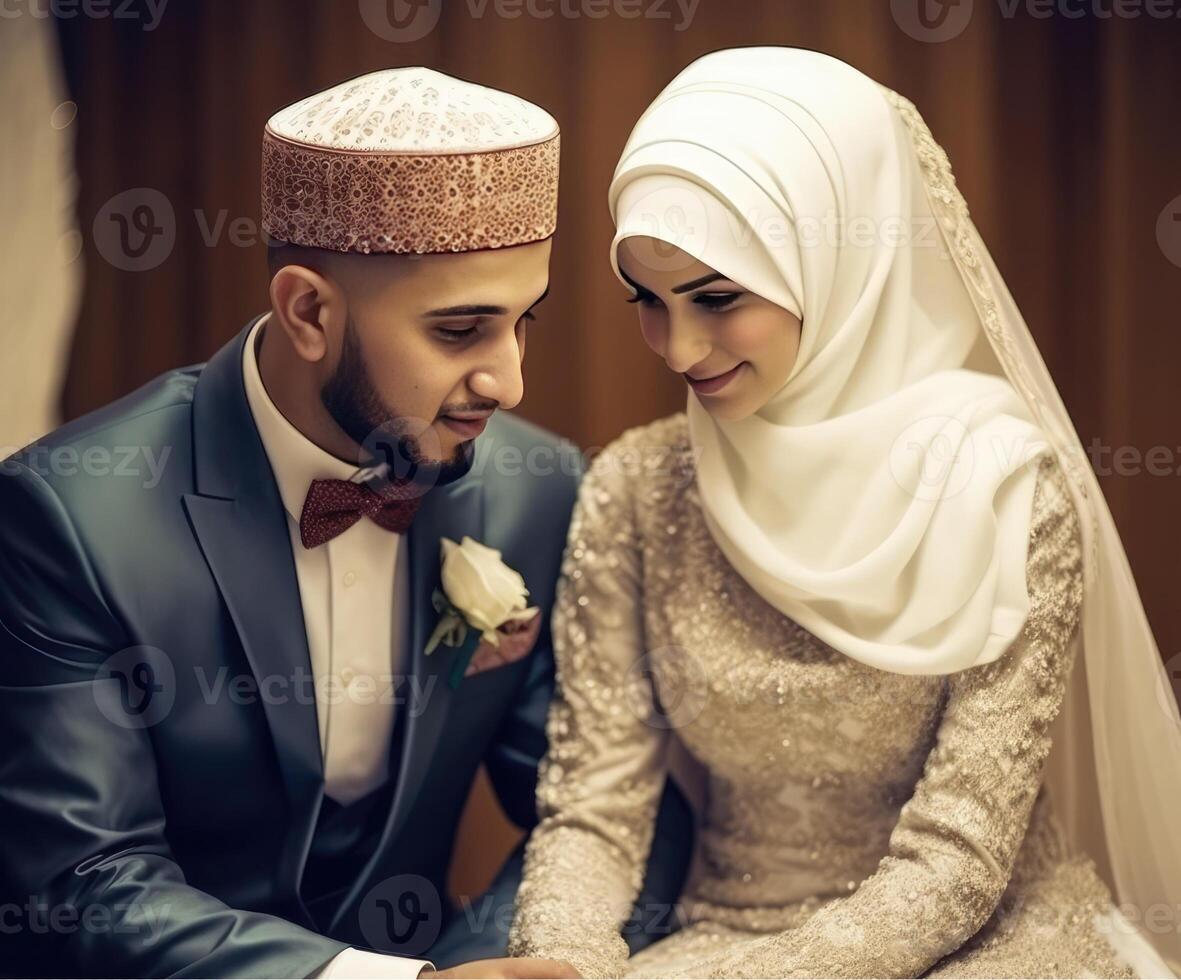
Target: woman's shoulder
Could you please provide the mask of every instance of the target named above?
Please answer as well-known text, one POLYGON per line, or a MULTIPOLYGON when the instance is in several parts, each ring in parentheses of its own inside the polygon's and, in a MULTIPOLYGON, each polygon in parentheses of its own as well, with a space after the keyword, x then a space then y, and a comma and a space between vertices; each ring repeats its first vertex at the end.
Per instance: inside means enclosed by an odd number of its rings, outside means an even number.
POLYGON ((1031 603, 1030 622, 1041 623, 1043 628, 1054 622, 1068 633, 1079 613, 1083 591, 1083 541, 1079 513, 1071 493, 1067 476, 1054 454, 1050 452, 1039 461, 1036 487, 1034 492, 1026 566, 1027 588, 1031 603))
POLYGON ((667 446, 677 449, 689 449, 688 423, 687 416, 684 410, 646 423, 628 428, 605 447, 603 452, 634 451, 635 447, 652 446, 667 446))
POLYGON ((1030 560, 1034 560, 1039 554, 1058 556, 1058 561, 1071 565, 1077 562, 1081 567, 1082 549, 1081 525, 1077 508, 1071 493, 1067 476, 1055 454, 1050 452, 1039 459, 1030 526, 1030 560))
POLYGON ((645 424, 629 428, 605 446, 591 462, 590 475, 596 480, 635 490, 669 481, 684 485, 686 480, 692 483, 693 459, 689 438, 687 416, 683 411, 645 424))

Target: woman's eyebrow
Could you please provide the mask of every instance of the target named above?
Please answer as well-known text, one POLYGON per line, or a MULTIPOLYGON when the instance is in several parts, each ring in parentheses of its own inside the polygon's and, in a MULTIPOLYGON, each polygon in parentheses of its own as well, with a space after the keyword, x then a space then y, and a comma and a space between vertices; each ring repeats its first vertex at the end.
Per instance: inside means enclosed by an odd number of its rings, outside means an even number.
MULTIPOLYGON (((700 278, 674 287, 670 291, 675 294, 679 294, 690 291, 718 280, 727 278, 720 272, 712 272, 700 278)), ((635 281, 621 266, 619 270, 623 279, 636 290, 642 292, 652 292, 648 288, 635 281)))
POLYGON ((675 294, 680 294, 701 287, 717 280, 727 278, 718 272, 714 272, 700 278, 672 288, 671 292, 675 294))

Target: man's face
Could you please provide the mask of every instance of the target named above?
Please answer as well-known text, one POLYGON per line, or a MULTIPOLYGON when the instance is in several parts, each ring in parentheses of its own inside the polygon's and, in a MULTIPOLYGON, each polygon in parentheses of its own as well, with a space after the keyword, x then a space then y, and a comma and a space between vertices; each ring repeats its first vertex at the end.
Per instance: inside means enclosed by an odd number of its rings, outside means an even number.
POLYGON ((330 376, 320 391, 324 405, 339 426, 370 455, 388 459, 406 476, 406 463, 442 468, 436 480, 444 483, 468 469, 473 442, 494 410, 515 408, 523 396, 522 365, 530 311, 547 293, 550 240, 510 248, 466 253, 420 256, 368 256, 342 265, 335 276, 347 296, 348 316, 330 376))

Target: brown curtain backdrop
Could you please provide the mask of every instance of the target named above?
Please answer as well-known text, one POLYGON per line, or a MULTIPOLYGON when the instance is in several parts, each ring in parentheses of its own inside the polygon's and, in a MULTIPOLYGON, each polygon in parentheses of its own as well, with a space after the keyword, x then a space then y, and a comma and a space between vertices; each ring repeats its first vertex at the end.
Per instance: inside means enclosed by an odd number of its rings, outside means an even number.
MULTIPOLYGON (((521 95, 548 108, 563 127, 562 191, 551 295, 531 329, 522 414, 589 447, 601 446, 622 429, 683 408, 684 387, 640 341, 635 314, 606 263, 611 227, 604 196, 618 154, 638 114, 677 71, 700 53, 732 45, 787 44, 815 48, 842 58, 914 100, 951 159, 974 216, 1032 329, 1085 444, 1097 445, 1096 462, 1165 660, 1181 686, 1181 619, 1176 610, 1181 491, 1181 337, 1176 310, 1181 307, 1181 128, 1176 125, 1176 92, 1181 90, 1181 21, 1153 16, 1109 16, 1122 0, 1061 0, 1045 17, 1046 1, 977 0, 969 27, 943 44, 917 41, 899 26, 891 0, 699 0, 688 26, 677 0, 444 1, 437 27, 413 43, 387 39, 365 22, 405 4, 349 0, 252 0, 240 3, 171 0, 153 31, 143 21, 73 18, 59 23, 76 116, 81 225, 85 237, 86 289, 62 403, 67 418, 97 407, 173 366, 204 360, 267 303, 264 253, 258 229, 260 135, 265 121, 281 105, 352 76, 387 66, 425 65, 521 95), (147 271, 123 271, 103 257, 101 209, 113 196, 138 187, 159 190, 172 207, 175 241, 166 259, 147 271), (1169 475, 1155 475, 1142 464, 1153 446, 1169 475)), ((516 833, 474 818, 493 807, 482 784, 471 803, 453 886, 461 894, 481 886, 516 833)))

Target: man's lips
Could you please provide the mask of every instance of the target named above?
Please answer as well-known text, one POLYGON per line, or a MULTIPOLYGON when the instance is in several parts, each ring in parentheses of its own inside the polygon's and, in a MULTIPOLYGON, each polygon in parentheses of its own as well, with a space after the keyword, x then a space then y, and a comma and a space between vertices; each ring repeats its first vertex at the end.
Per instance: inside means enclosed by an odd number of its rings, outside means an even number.
POLYGON ((483 432, 494 410, 484 410, 482 411, 464 411, 445 414, 440 416, 441 421, 450 429, 464 439, 470 439, 474 438, 483 432))

